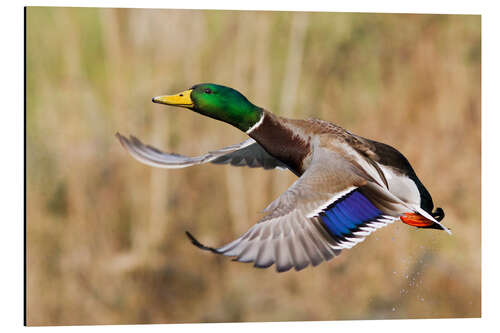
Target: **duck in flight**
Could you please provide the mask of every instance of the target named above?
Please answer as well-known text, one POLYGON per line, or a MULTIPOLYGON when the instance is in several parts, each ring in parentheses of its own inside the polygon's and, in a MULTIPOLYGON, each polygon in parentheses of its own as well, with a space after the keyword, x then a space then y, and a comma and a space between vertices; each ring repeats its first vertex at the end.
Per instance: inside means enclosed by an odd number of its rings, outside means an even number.
POLYGON ((152 102, 186 108, 201 114, 227 123, 245 132, 251 138, 246 141, 195 157, 166 153, 143 143, 134 136, 127 137, 116 134, 123 147, 137 160, 150 166, 162 168, 182 168, 205 163, 226 164, 268 169, 288 169, 299 178, 264 210, 265 216, 237 239, 221 247, 214 248, 203 245, 186 231, 193 244, 202 249, 232 257, 239 262, 253 262, 255 267, 265 268, 275 264, 276 270, 282 272, 293 268, 300 270, 310 265, 315 266, 340 254, 341 250, 351 248, 377 229, 395 221, 400 221, 413 227, 438 229, 451 232, 440 223, 445 214, 440 207, 433 211, 433 199, 419 179, 408 161, 401 153, 391 146, 361 137, 332 123, 316 119, 299 120, 280 117, 252 103, 240 93, 232 88, 206 82, 174 95, 154 97, 152 102))

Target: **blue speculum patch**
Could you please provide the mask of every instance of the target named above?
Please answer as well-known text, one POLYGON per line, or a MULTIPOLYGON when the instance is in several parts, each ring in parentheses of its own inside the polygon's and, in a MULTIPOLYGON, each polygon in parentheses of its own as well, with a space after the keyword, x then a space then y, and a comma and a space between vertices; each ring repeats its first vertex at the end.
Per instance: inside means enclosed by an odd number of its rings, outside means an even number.
POLYGON ((320 215, 323 222, 326 227, 333 235, 342 237, 349 234, 356 228, 364 223, 372 220, 381 215, 383 213, 377 208, 361 193, 357 189, 338 200, 323 212, 320 215))

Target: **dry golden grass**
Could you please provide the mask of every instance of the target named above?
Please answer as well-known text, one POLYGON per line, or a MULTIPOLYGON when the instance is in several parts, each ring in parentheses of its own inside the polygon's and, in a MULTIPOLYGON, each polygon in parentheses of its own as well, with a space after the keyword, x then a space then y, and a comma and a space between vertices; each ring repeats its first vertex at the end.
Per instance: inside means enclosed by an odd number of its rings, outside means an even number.
POLYGON ((27 9, 27 319, 29 325, 106 324, 459 317, 481 316, 480 253, 480 211, 481 24, 479 16, 455 15, 410 15, 114 9, 34 8, 27 9), (300 118, 317 117, 334 122, 360 135, 391 144, 406 154, 437 204, 446 210, 445 224, 455 232, 451 237, 443 232, 413 229, 397 223, 381 230, 331 262, 299 272, 277 274, 273 269, 261 270, 195 249, 186 238, 183 230, 190 230, 208 245, 220 245, 238 236, 259 218, 259 211, 295 179, 289 173, 208 165, 181 170, 156 170, 137 163, 121 148, 113 133, 133 134, 165 150, 193 155, 244 140, 245 135, 225 124, 182 110, 151 104, 151 96, 182 90, 196 83, 209 81, 236 87, 258 105, 275 112, 300 118))

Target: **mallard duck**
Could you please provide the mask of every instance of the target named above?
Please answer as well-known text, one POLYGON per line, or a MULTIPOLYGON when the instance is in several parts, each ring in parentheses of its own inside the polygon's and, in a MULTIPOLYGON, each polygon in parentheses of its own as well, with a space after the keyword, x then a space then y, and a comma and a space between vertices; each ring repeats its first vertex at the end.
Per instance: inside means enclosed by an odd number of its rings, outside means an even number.
POLYGON ((266 169, 288 169, 299 178, 263 211, 267 214, 240 237, 226 245, 216 248, 203 245, 187 231, 193 244, 202 249, 232 257, 239 262, 253 262, 255 267, 265 268, 275 264, 277 271, 282 272, 294 268, 299 271, 309 265, 315 266, 336 256, 344 249, 348 249, 362 241, 375 230, 397 220, 414 227, 438 229, 451 232, 439 222, 444 218, 444 212, 440 207, 433 211, 433 199, 419 179, 407 159, 396 149, 388 145, 358 136, 332 123, 317 119, 298 120, 281 117, 253 104, 239 92, 232 88, 215 84, 207 83, 196 85, 175 95, 154 97, 154 103, 183 107, 208 117, 225 122, 246 133, 251 138, 246 141, 195 157, 166 153, 143 143, 133 136, 127 138, 117 133, 117 137, 125 149, 137 160, 148 165, 161 168, 182 168, 205 163, 226 164, 237 166, 260 167, 266 169))

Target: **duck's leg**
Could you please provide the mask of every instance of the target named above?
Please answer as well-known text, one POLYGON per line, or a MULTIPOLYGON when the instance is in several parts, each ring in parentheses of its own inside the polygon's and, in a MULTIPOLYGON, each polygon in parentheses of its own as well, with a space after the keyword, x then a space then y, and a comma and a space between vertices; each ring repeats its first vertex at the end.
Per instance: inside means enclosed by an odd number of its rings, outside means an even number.
POLYGON ((400 218, 402 222, 411 226, 422 228, 443 229, 440 225, 429 219, 417 213, 409 212, 403 214, 400 218))

